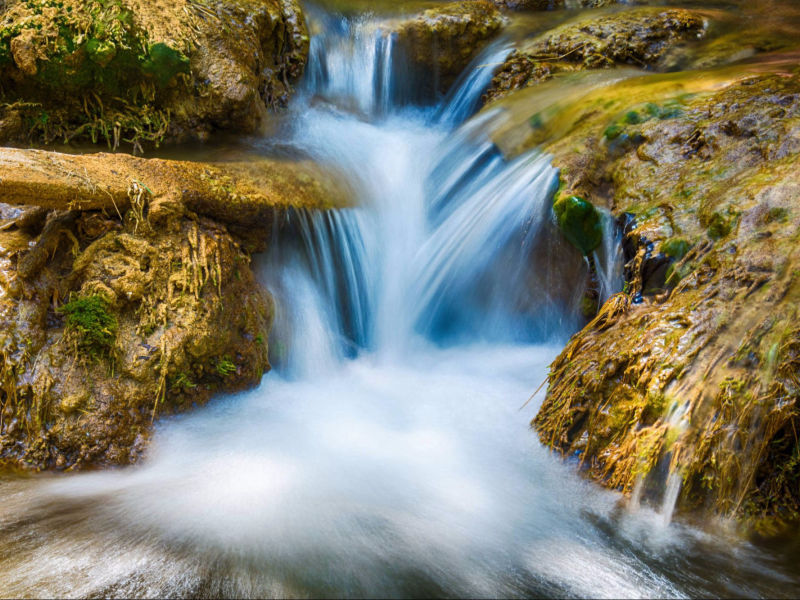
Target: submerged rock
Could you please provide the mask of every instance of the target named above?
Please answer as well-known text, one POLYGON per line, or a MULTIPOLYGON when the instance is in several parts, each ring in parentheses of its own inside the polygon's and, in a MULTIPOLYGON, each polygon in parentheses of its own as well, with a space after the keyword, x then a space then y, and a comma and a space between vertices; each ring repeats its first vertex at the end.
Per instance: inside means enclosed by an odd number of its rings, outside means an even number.
MULTIPOLYGON (((625 220, 626 290, 610 299, 585 329, 576 335, 551 367, 549 392, 533 424, 544 442, 565 455, 578 457, 589 474, 610 487, 639 494, 652 502, 662 502, 668 473, 682 483, 678 504, 680 509, 702 509, 739 519, 770 533, 775 525, 800 519, 799 405, 800 333, 797 324, 800 293, 797 202, 800 197, 800 73, 771 64, 778 73, 729 73, 721 89, 652 97, 651 103, 641 102, 641 88, 626 82, 585 98, 564 137, 545 146, 562 170, 563 194, 581 193, 625 220)), ((671 89, 655 84, 650 93, 671 89)))
POLYGON ((487 101, 496 100, 505 96, 510 92, 549 79, 555 74, 580 70, 629 65, 640 67, 655 67, 671 48, 703 36, 706 25, 705 20, 699 13, 685 9, 671 8, 639 7, 615 13, 585 14, 520 45, 509 57, 496 74, 486 95, 487 101))
POLYGON ((236 0, 229 2, 180 0, 170 3, 147 0, 122 0, 112 3, 99 0, 13 0, 0 5, 0 144, 13 141, 42 143, 76 141, 104 142, 114 148, 125 142, 140 150, 144 144, 205 138, 216 130, 251 133, 263 122, 267 109, 285 104, 293 82, 301 75, 307 58, 309 40, 301 10, 295 0, 236 0))

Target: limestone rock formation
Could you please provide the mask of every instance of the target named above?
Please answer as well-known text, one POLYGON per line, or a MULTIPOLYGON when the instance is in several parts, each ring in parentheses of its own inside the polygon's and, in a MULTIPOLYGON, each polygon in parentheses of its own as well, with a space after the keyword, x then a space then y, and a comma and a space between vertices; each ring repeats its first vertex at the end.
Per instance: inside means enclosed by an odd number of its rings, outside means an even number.
POLYGON ((68 155, 31 150, 0 150, 0 198, 8 203, 0 205, 0 464, 26 469, 66 469, 134 463, 144 449, 154 417, 186 410, 216 393, 255 385, 269 367, 267 342, 273 314, 272 299, 257 283, 250 265, 251 250, 262 249, 276 218, 289 208, 328 208, 338 203, 335 187, 308 167, 263 160, 215 165, 137 158, 122 154, 68 155))
POLYGON ((562 170, 562 195, 581 194, 620 217, 628 263, 626 289, 606 302, 595 319, 573 338, 551 368, 549 393, 534 423, 543 441, 565 455, 575 456, 591 475, 608 486, 660 500, 669 473, 683 483, 678 506, 737 516, 767 532, 800 516, 800 445, 797 434, 800 427, 798 296, 800 255, 797 247, 800 149, 800 76, 793 62, 765 60, 765 68, 696 75, 678 85, 674 79, 627 81, 583 97, 555 140, 544 144, 562 170))
POLYGON ((497 34, 503 24, 503 17, 493 4, 487 0, 474 0, 466 2, 447 2, 412 16, 387 24, 387 28, 396 36, 398 42, 409 57, 411 69, 433 75, 435 91, 446 92, 456 79, 485 44, 497 34))
POLYGON ((521 44, 509 57, 496 74, 486 96, 489 101, 504 97, 511 91, 542 82, 557 74, 583 70, 628 65, 639 67, 655 67, 672 47, 696 40, 705 34, 706 22, 702 15, 691 10, 674 8, 638 7, 615 13, 582 14, 564 24, 521 44))
POLYGON ((296 0, 178 0, 170 3, 157 0, 84 0, 13 0, 0 5, 0 143, 17 142, 46 143, 76 141, 105 142, 113 149, 126 142, 139 151, 145 144, 206 138, 217 130, 251 133, 261 126, 268 109, 285 104, 293 82, 303 73, 309 42, 303 15, 296 0))

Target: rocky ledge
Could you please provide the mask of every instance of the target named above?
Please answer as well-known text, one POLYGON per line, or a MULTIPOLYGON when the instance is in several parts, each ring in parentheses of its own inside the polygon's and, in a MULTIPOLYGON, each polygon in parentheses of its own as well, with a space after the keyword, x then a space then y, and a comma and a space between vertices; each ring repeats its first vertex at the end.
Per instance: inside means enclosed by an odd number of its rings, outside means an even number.
POLYGON ((251 251, 263 249, 276 217, 291 208, 328 208, 342 204, 334 183, 304 164, 295 165, 263 159, 216 165, 136 158, 124 154, 76 155, 0 149, 0 196, 0 288, 0 463, 23 469, 70 469, 135 462, 144 448, 154 419, 207 401, 215 392, 236 390, 256 384, 269 367, 267 342, 273 314, 272 299, 257 283, 250 265, 251 251))
MULTIPOLYGON (((554 110, 537 112, 521 127, 528 131, 508 147, 542 143, 561 171, 561 187, 554 206, 595 206, 617 216, 626 254, 626 284, 572 340, 551 367, 549 392, 533 424, 546 444, 575 460, 593 477, 610 487, 659 502, 670 478, 681 482, 678 508, 738 517, 766 534, 800 517, 800 447, 798 443, 800 343, 797 308, 800 256, 797 249, 800 147, 800 74, 791 58, 778 57, 744 69, 727 69, 681 76, 649 76, 591 88, 554 110)), ((596 210, 562 212, 558 220, 573 243, 590 247, 596 210)))

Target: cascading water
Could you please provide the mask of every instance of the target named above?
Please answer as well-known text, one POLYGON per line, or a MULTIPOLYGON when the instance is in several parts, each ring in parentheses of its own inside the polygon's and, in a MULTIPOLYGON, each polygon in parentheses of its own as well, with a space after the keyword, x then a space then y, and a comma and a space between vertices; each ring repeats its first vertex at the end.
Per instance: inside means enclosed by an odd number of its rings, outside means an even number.
MULTIPOLYGON (((256 390, 218 401, 203 411, 162 424, 146 464, 133 469, 46 480, 6 481, 0 511, 0 589, 7 595, 134 596, 610 596, 751 595, 761 593, 752 572, 764 579, 767 568, 754 548, 717 545, 712 538, 675 523, 667 527, 658 513, 644 508, 631 516, 619 512, 617 495, 584 482, 541 447, 527 425, 536 406, 519 409, 545 376, 548 363, 577 324, 576 308, 585 278, 576 277, 571 297, 551 297, 549 281, 564 266, 535 260, 553 232, 548 204, 557 178, 546 157, 533 153, 507 162, 487 139, 490 113, 461 124, 477 104, 486 73, 474 74, 504 49, 492 46, 441 105, 415 109, 396 85, 403 62, 380 22, 326 20, 324 32, 314 38, 307 92, 296 102, 289 145, 345 176, 358 200, 355 208, 323 213, 288 214, 261 263, 263 280, 279 301, 272 348, 276 369, 256 390)), ((605 251, 606 296, 616 281, 613 241, 605 251)))

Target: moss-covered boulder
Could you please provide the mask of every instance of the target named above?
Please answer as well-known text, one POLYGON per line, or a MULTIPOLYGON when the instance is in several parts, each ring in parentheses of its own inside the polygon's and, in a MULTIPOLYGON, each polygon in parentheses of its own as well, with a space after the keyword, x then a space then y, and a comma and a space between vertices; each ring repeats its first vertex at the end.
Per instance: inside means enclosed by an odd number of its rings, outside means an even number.
POLYGON ((518 45, 495 75, 486 97, 490 101, 504 97, 511 91, 542 82, 557 74, 583 70, 628 65, 639 67, 656 67, 670 49, 702 37, 705 33, 706 19, 699 13, 691 10, 675 8, 639 7, 612 13, 584 13, 566 23, 518 45))
POLYGON ((395 37, 409 59, 411 71, 428 75, 421 80, 428 85, 431 79, 435 91, 442 93, 448 90, 457 78, 489 40, 496 36, 504 22, 502 15, 489 0, 473 0, 443 3, 420 13, 394 21, 387 22, 385 26, 395 37))
POLYGON ((114 148, 125 142, 138 149, 147 144, 205 138, 215 131, 254 132, 262 122, 268 109, 285 104, 292 84, 302 74, 308 51, 308 37, 300 8, 294 0, 235 0, 231 2, 184 0, 168 3, 145 0, 13 0, 0 5, 0 142, 45 143, 75 141, 103 142, 114 148))
POLYGON ((565 455, 578 458, 587 473, 605 484, 658 504, 663 501, 668 473, 682 483, 677 507, 736 517, 767 534, 800 517, 800 447, 796 433, 800 428, 800 389, 796 376, 800 363, 800 331, 797 326, 800 291, 798 243, 800 186, 800 76, 794 64, 768 60, 757 70, 691 76, 675 89, 676 80, 656 77, 652 84, 626 82, 586 95, 546 147, 562 171, 564 194, 586 194, 625 222, 626 289, 606 302, 595 319, 572 340, 551 367, 549 392, 533 424, 544 442, 565 455))
POLYGON ((26 469, 75 468, 134 463, 145 447, 154 418, 204 403, 215 392, 253 386, 269 367, 266 342, 272 319, 272 299, 255 283, 248 254, 224 226, 187 212, 155 225, 148 220, 147 204, 136 204, 121 218, 93 211, 52 213, 41 231, 19 229, 0 232, 5 265, 0 304, 0 464, 26 469), (24 248, 6 245, 4 237, 15 235, 28 240, 24 248))
POLYGON ((275 224, 288 208, 326 209, 340 204, 336 185, 306 163, 292 164, 258 158, 217 165, 141 158, 120 154, 68 155, 34 150, 0 150, 0 199, 16 205, 0 204, 0 464, 24 469, 79 468, 135 462, 144 449, 155 417, 190 409, 217 393, 255 385, 269 367, 267 345, 273 310, 271 298, 257 283, 250 265, 251 252, 263 249, 275 224))

